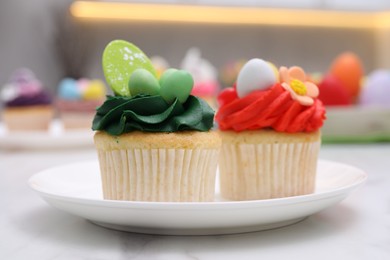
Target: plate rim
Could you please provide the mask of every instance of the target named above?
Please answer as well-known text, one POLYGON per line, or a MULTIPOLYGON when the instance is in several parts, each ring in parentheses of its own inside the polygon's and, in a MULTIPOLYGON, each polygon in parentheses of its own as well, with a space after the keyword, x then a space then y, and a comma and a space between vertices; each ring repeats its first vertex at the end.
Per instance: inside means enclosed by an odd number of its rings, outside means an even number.
POLYGON ((130 201, 108 200, 103 199, 68 196, 64 194, 56 194, 52 192, 49 192, 37 185, 34 181, 41 176, 64 167, 76 166, 82 164, 98 164, 98 159, 90 160, 70 163, 59 165, 45 169, 31 176, 28 180, 29 187, 36 192, 43 198, 47 198, 54 199, 66 202, 72 202, 81 205, 116 208, 131 209, 150 209, 157 210, 155 209, 186 210, 184 209, 211 210, 232 209, 233 206, 236 209, 240 209, 258 207, 270 207, 290 205, 302 203, 313 200, 321 200, 348 194, 349 192, 365 183, 367 179, 367 173, 357 167, 347 164, 329 160, 319 159, 317 163, 324 164, 336 164, 342 166, 351 168, 359 174, 359 177, 353 183, 334 189, 318 193, 315 192, 310 194, 288 197, 261 200, 231 201, 195 202, 158 202, 136 201, 130 201))

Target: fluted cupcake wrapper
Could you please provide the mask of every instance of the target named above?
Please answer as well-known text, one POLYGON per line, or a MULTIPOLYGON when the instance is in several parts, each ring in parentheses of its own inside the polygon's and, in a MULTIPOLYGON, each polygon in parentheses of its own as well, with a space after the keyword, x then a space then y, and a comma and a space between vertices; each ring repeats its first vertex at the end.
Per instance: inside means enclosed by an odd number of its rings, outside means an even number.
POLYGON ((133 149, 111 150, 98 150, 99 159, 103 189, 103 195, 105 199, 139 201, 191 202, 202 201, 213 201, 215 189, 215 179, 217 163, 218 149, 160 149, 133 149))
POLYGON ((221 195, 225 198, 232 200, 247 200, 266 199, 293 196, 313 193, 315 188, 315 183, 317 159, 321 142, 317 142, 297 143, 248 144, 232 144, 226 143, 222 145, 220 164, 221 195))

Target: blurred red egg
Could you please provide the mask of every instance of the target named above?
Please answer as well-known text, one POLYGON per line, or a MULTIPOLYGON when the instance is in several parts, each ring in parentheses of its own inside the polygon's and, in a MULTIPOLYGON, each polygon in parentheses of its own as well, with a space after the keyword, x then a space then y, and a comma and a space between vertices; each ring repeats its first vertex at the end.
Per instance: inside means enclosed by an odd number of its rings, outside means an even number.
POLYGON ((358 96, 360 89, 360 83, 363 76, 364 71, 362 63, 359 57, 355 54, 351 52, 345 52, 338 56, 333 62, 330 68, 330 73, 340 81, 347 90, 351 97, 354 99, 358 96))
POLYGON ((323 102, 325 106, 344 106, 352 104, 352 99, 346 88, 340 80, 331 74, 327 74, 318 85, 319 91, 320 93, 318 98, 323 102))

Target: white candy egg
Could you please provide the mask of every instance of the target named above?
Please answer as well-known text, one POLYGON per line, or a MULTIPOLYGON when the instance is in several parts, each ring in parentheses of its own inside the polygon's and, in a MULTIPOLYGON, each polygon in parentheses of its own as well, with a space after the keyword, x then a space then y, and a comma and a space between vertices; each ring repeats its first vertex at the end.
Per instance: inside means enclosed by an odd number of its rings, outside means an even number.
POLYGON ((237 93, 240 98, 244 97, 254 90, 261 90, 266 89, 270 87, 277 82, 275 74, 271 66, 265 61, 261 59, 252 59, 247 62, 242 68, 238 74, 236 87, 237 93))

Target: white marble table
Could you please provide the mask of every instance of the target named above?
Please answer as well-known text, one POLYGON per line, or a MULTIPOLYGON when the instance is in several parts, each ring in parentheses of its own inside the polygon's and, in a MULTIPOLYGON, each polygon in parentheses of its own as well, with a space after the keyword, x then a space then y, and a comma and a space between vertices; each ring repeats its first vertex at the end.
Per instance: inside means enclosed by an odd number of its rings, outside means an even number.
POLYGON ((352 145, 323 145, 320 158, 351 164, 365 170, 369 176, 368 182, 339 204, 312 216, 297 224, 273 230, 235 235, 183 237, 135 234, 110 230, 95 225, 83 219, 60 211, 48 205, 27 186, 27 179, 35 173, 49 167, 66 163, 97 158, 94 149, 30 151, 0 151, 0 259, 53 259, 58 260, 77 259, 235 259, 390 259, 390 144, 352 145))

